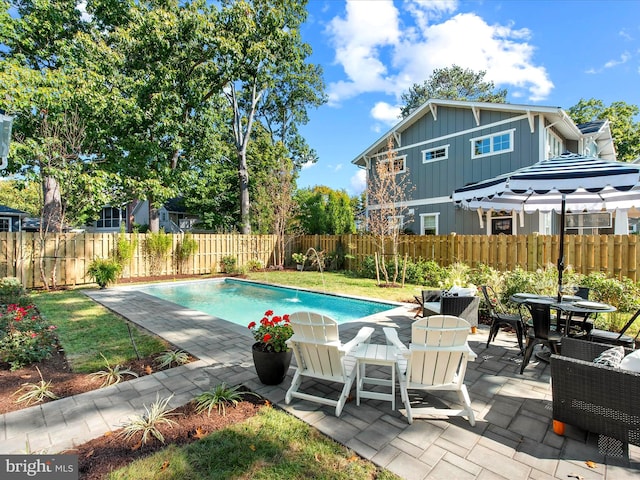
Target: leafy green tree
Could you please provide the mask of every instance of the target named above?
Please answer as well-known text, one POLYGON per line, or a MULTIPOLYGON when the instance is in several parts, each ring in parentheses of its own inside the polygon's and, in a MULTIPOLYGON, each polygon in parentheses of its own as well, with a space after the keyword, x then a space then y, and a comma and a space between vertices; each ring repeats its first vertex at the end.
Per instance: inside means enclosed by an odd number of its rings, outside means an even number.
POLYGON ((401 98, 404 104, 401 110, 401 117, 406 118, 418 107, 430 99, 464 100, 497 103, 506 103, 507 89, 496 89, 493 82, 483 80, 487 72, 483 70, 476 72, 470 69, 464 69, 456 64, 451 67, 435 69, 429 78, 422 84, 414 84, 407 92, 402 94, 401 98))
POLYGON ((634 120, 640 112, 638 106, 619 101, 607 106, 600 100, 592 98, 587 100, 582 99, 567 111, 569 115, 578 124, 599 120, 609 120, 618 160, 625 162, 630 162, 640 158, 640 122, 634 120))
POLYGON ((336 234, 355 233, 355 220, 351 200, 345 190, 337 191, 325 186, 317 186, 310 189, 300 189, 296 195, 299 206, 298 218, 302 231, 307 234, 336 234))
POLYGON ((250 210, 250 189, 247 151, 255 121, 262 102, 272 115, 274 124, 280 124, 282 140, 287 142, 293 123, 304 121, 306 105, 316 103, 317 94, 309 95, 295 94, 291 92, 314 92, 323 85, 318 78, 320 71, 318 67, 304 68, 306 60, 311 52, 310 47, 302 41, 299 29, 307 16, 306 1, 292 0, 223 0, 221 13, 224 43, 215 61, 220 65, 230 65, 230 75, 227 79, 224 92, 232 112, 231 128, 236 152, 240 197, 240 231, 245 234, 251 233, 250 210), (284 118, 280 115, 294 106, 295 116, 284 118), (282 100, 277 102, 273 95, 282 100))
POLYGON ((159 1, 149 0, 127 4, 129 8, 116 16, 121 4, 97 3, 94 11, 97 25, 112 25, 106 30, 95 29, 90 36, 83 38, 82 48, 88 53, 87 65, 91 67, 92 96, 85 99, 95 114, 95 131, 108 169, 121 175, 123 188, 131 198, 148 199, 150 203, 150 225, 152 232, 159 229, 158 208, 168 199, 176 196, 194 180, 194 172, 206 171, 211 159, 201 146, 204 141, 215 141, 220 104, 218 99, 227 80, 226 66, 213 60, 224 41, 219 35, 218 12, 216 7, 200 0, 183 3, 176 0, 159 1))
POLYGON ((0 181, 0 202, 9 207, 27 212, 31 216, 39 216, 41 207, 41 189, 39 183, 33 181, 8 179, 0 181))
POLYGON ((15 172, 19 171, 31 179, 38 179, 42 185, 42 202, 43 227, 55 231, 61 229, 65 215, 69 221, 74 222, 95 210, 93 199, 100 199, 105 179, 94 163, 88 161, 90 149, 85 131, 85 123, 77 111, 76 73, 70 65, 69 44, 86 28, 74 1, 39 1, 23 0, 16 4, 15 14, 9 15, 10 3, 1 2, 0 29, 3 33, 3 48, 0 52, 0 95, 5 101, 5 109, 15 116, 9 170, 15 172))

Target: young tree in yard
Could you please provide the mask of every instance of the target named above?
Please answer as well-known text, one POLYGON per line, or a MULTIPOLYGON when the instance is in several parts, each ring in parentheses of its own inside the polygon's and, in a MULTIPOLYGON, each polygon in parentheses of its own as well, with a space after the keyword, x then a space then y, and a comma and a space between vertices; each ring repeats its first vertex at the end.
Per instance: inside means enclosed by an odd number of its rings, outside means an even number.
POLYGON ((262 151, 261 164, 269 167, 261 170, 254 177, 256 185, 253 191, 255 198, 251 205, 252 213, 252 222, 256 231, 260 233, 270 233, 276 236, 277 247, 274 256, 274 264, 279 267, 284 266, 286 242, 285 235, 293 232, 295 228, 294 219, 298 206, 294 198, 294 191, 296 187, 296 170, 291 160, 288 156, 288 151, 281 142, 270 146, 270 140, 266 135, 262 135, 255 146, 262 151))
POLYGON ((631 162, 640 157, 640 122, 634 119, 638 117, 640 110, 637 105, 630 105, 622 101, 614 102, 606 107, 601 100, 592 98, 588 100, 582 99, 567 111, 569 115, 578 124, 599 120, 609 120, 618 161, 631 162))
POLYGON ((400 238, 403 228, 411 219, 404 219, 408 211, 406 204, 407 200, 413 189, 407 171, 399 172, 401 166, 394 148, 393 138, 389 136, 386 152, 371 160, 368 166, 368 174, 367 195, 368 199, 367 222, 367 229, 374 237, 377 250, 376 263, 378 283, 382 274, 386 286, 393 286, 397 285, 400 263, 399 252, 400 238), (391 256, 393 263, 393 272, 388 272, 387 265, 387 256, 391 256))
POLYGON ((421 84, 414 84, 407 92, 402 94, 401 98, 404 104, 401 110, 401 117, 406 118, 418 107, 430 99, 464 100, 497 103, 506 103, 507 89, 496 89, 494 83, 485 81, 486 71, 476 72, 470 69, 465 69, 456 65, 446 68, 434 69, 430 77, 421 84))

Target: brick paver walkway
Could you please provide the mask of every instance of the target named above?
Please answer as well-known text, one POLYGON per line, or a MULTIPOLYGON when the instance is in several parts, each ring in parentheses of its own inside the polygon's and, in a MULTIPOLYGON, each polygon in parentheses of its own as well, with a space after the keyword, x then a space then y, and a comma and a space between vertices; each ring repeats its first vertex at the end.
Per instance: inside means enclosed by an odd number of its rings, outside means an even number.
MULTIPOLYGON (((605 457, 599 452, 596 437, 568 427, 565 436, 556 436, 551 429, 551 396, 548 364, 532 361, 523 375, 518 374, 521 358, 513 335, 501 332, 489 348, 485 348, 488 330, 482 327, 468 341, 479 358, 469 363, 466 378, 477 422, 474 428, 462 417, 435 419, 416 419, 410 426, 399 411, 392 411, 389 401, 363 400, 357 407, 355 400, 348 402, 340 418, 333 416, 333 408, 300 400, 284 405, 284 395, 290 383, 291 375, 279 386, 265 386, 259 383, 253 367, 250 350, 253 340, 248 329, 126 288, 113 288, 105 290, 87 290, 87 295, 123 316, 196 356, 199 360, 190 364, 102 389, 0 416, 0 453, 60 452, 115 429, 129 417, 142 411, 144 406, 173 394, 172 407, 187 403, 198 393, 222 382, 234 385, 241 383, 368 459, 406 479, 488 480, 493 479, 549 479, 620 480, 637 478, 640 471, 640 449, 630 446, 629 459, 605 457), (588 460, 595 462, 597 468, 588 468, 588 460)), ((408 344, 412 314, 379 315, 366 324, 377 327, 372 342, 384 343, 382 326, 399 327, 400 338, 408 344)), ((364 323, 356 322, 340 326, 341 339, 347 342, 364 323)), ((317 383, 310 386, 330 395, 340 386, 317 383)), ((388 375, 388 367, 381 367, 373 374, 388 375)), ((398 408, 402 407, 398 393, 396 401, 398 408)))

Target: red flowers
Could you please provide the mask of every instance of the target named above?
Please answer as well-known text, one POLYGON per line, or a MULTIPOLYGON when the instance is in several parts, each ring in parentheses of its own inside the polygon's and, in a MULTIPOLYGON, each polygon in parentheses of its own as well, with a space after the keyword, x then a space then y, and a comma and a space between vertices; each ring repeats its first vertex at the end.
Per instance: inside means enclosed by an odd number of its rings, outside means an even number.
POLYGON ((261 344, 262 350, 267 351, 280 352, 289 350, 286 341, 292 336, 293 331, 289 321, 289 315, 275 316, 273 310, 267 310, 257 326, 255 320, 248 324, 248 328, 252 331, 255 341, 261 344))

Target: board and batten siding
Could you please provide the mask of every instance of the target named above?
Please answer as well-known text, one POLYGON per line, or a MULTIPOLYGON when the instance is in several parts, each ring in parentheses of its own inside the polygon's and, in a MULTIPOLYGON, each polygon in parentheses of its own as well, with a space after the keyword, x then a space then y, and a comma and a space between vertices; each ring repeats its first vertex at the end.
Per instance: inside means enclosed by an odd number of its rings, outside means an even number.
MULTIPOLYGON (((457 188, 529 165, 538 161, 544 155, 540 150, 544 133, 540 127, 539 115, 535 117, 535 129, 532 134, 529 120, 520 112, 512 112, 481 110, 480 115, 480 125, 478 125, 470 108, 447 107, 439 106, 436 121, 430 111, 402 132, 402 145, 398 150, 398 155, 406 155, 406 166, 413 190, 408 199, 408 205, 413 213, 406 226, 419 234, 421 226, 420 214, 439 213, 439 233, 481 234, 486 233, 486 229, 481 229, 476 212, 463 211, 453 206, 448 199, 453 191, 457 188), (480 158, 472 158, 472 139, 513 129, 513 151, 480 158), (423 150, 448 146, 448 159, 423 163, 423 150)), ((522 233, 530 233, 532 226, 539 223, 527 220, 521 229, 522 233)))

